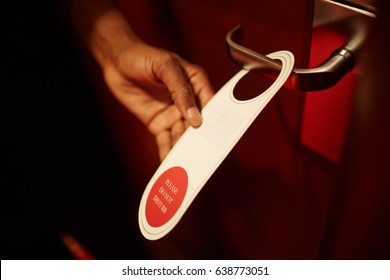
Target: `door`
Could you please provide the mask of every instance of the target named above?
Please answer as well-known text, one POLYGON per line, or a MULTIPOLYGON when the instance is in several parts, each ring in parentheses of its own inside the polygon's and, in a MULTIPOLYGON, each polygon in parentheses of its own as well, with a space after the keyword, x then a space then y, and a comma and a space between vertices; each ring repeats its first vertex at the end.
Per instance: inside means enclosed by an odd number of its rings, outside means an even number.
MULTIPOLYGON (((298 89, 283 88, 267 106, 212 177, 175 229, 167 236, 160 240, 151 242, 145 241, 151 258, 196 259, 226 258, 237 259, 313 259, 318 258, 326 224, 328 209, 338 167, 338 163, 313 144, 313 139, 307 140, 307 131, 313 129, 304 119, 310 105, 304 92, 298 89)), ((279 50, 289 50, 294 54, 297 68, 307 68, 310 62, 315 6, 314 0, 240 1, 205 0, 189 1, 132 1, 118 0, 117 3, 138 35, 149 44, 175 51, 188 60, 201 66, 206 70, 214 87, 218 89, 241 68, 227 56, 225 37, 230 30, 239 24, 244 28, 243 45, 264 55, 279 50)), ((137 228, 138 203, 146 185, 159 164, 157 151, 152 136, 106 92, 102 91, 102 99, 120 151, 133 195, 129 209, 129 221, 137 228)), ((247 80, 242 91, 252 91, 255 87, 257 95, 269 82, 262 79, 247 80)))

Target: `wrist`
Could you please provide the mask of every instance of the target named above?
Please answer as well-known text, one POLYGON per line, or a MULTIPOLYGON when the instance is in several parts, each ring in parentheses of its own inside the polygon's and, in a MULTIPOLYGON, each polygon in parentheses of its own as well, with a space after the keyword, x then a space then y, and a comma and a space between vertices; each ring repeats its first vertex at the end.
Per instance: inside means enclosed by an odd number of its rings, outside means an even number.
POLYGON ((120 51, 133 45, 141 41, 132 30, 122 13, 115 7, 111 1, 105 0, 74 0, 72 3, 72 7, 71 11, 73 24, 78 34, 90 50, 92 54, 103 69, 109 64, 111 64, 113 60, 120 51))
POLYGON ((87 40, 87 43, 91 51, 101 67, 105 67, 107 64, 111 64, 115 58, 121 51, 130 47, 141 41, 133 32, 121 13, 116 10, 111 10, 100 16, 94 23, 93 27, 87 40))

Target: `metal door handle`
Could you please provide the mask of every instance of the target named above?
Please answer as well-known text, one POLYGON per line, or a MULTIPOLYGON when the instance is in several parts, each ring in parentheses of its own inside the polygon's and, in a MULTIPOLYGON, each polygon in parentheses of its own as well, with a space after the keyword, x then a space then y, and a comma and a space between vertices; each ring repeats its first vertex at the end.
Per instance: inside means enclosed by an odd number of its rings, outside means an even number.
MULTIPOLYGON (((359 52, 360 52, 367 33, 366 26, 361 20, 349 19, 339 23, 341 28, 348 29, 348 33, 351 34, 349 39, 340 48, 333 51, 327 59, 317 67, 308 69, 294 68, 292 73, 286 86, 292 89, 306 92, 323 90, 334 86, 343 77, 354 68, 359 52)), ((228 52, 231 59, 238 64, 247 69, 262 69, 273 70, 279 72, 281 68, 280 63, 243 46, 237 43, 242 39, 243 33, 241 26, 237 26, 228 33, 226 37, 226 41, 228 46, 228 52)))

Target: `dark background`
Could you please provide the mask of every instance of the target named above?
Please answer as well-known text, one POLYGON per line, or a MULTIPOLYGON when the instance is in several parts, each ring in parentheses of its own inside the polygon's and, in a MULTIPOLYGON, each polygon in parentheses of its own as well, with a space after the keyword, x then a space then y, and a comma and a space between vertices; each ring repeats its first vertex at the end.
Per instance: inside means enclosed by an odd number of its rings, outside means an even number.
POLYGON ((127 207, 132 195, 124 182, 122 170, 118 161, 117 152, 108 131, 100 106, 86 74, 78 48, 55 1, 7 1, 2 7, 1 39, 2 43, 0 106, 0 158, 2 163, 0 180, 1 192, 1 259, 52 259, 73 258, 60 240, 60 233, 70 234, 85 246, 93 256, 100 259, 135 258, 145 257, 145 251, 139 247, 137 237, 128 226, 127 207))

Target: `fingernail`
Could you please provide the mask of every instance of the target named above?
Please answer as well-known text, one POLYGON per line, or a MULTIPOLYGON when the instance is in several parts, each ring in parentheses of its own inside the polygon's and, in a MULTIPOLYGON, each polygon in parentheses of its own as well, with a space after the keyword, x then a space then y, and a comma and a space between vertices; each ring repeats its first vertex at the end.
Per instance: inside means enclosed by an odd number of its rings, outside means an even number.
POLYGON ((200 113, 197 107, 192 107, 187 110, 187 111, 189 119, 190 124, 195 127, 196 127, 200 126, 202 122, 202 118, 200 113))

